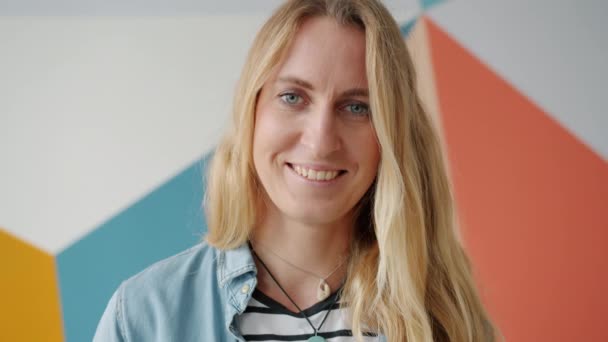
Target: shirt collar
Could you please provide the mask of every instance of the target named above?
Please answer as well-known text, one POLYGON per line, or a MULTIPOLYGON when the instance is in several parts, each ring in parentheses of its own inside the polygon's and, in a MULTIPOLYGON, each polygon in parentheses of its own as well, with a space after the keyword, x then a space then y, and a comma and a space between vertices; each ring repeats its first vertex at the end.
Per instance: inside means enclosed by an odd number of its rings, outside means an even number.
POLYGON ((257 271, 250 248, 246 242, 242 245, 234 249, 224 250, 219 250, 217 274, 220 287, 224 288, 226 284, 236 278, 242 275, 250 272, 257 273, 257 271))

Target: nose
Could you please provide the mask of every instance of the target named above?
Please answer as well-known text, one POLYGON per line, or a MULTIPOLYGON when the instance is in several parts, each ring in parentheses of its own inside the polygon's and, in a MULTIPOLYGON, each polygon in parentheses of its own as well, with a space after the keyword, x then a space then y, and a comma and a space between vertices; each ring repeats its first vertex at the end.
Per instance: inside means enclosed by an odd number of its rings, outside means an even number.
POLYGON ((337 118, 331 106, 323 106, 313 111, 309 112, 306 122, 306 126, 302 135, 302 142, 310 151, 313 157, 319 159, 326 158, 336 151, 340 150, 342 143, 340 135, 339 135, 337 118))

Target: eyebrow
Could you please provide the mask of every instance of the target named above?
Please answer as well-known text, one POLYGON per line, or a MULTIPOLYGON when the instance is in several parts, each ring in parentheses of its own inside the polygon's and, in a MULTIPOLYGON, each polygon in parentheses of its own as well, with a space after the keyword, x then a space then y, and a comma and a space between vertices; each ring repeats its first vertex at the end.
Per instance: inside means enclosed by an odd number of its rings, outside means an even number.
POLYGON ((313 87, 311 83, 296 77, 290 76, 279 77, 278 80, 280 82, 289 83, 293 83, 298 85, 309 90, 313 90, 313 87))
MULTIPOLYGON (((291 76, 284 76, 277 79, 278 82, 291 83, 295 84, 312 91, 314 88, 310 82, 304 80, 297 77, 291 76)), ((363 88, 355 88, 347 90, 340 95, 342 97, 369 97, 369 93, 367 89, 363 88)))

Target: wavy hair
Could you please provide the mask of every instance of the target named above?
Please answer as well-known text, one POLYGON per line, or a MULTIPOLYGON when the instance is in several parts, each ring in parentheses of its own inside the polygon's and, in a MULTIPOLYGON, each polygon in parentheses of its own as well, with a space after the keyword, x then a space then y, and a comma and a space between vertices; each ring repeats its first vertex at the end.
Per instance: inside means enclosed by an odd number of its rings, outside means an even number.
POLYGON ((219 249, 232 249, 246 243, 260 214, 258 208, 260 185, 253 166, 252 153, 255 108, 258 94, 274 68, 283 61, 294 37, 304 19, 315 16, 327 16, 344 25, 352 25, 364 31, 366 43, 366 65, 372 120, 381 151, 381 158, 376 180, 358 205, 358 217, 351 245, 351 258, 343 291, 343 303, 349 306, 354 336, 360 339, 364 331, 374 331, 385 335, 388 341, 494 341, 498 335, 479 298, 472 275, 470 262, 457 238, 454 200, 438 135, 417 94, 414 67, 398 26, 386 8, 377 0, 292 0, 279 7, 258 33, 250 50, 237 87, 233 107, 232 125, 219 143, 210 165, 205 203, 209 230, 206 242, 219 249))

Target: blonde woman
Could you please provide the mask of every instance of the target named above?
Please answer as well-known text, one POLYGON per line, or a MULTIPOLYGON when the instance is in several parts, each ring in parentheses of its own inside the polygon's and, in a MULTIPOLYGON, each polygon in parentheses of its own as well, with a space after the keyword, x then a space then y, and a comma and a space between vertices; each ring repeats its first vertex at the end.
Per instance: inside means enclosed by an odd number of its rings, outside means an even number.
POLYGON ((291 0, 278 9, 260 30, 249 53, 235 97, 232 127, 217 148, 210 168, 206 204, 209 232, 205 242, 153 266, 123 283, 112 297, 97 330, 95 341, 376 341, 494 341, 496 333, 480 301, 472 279, 469 262, 455 235, 453 200, 437 136, 415 90, 416 80, 412 63, 396 22, 378 0, 291 0))

